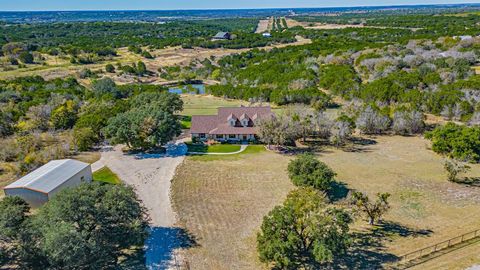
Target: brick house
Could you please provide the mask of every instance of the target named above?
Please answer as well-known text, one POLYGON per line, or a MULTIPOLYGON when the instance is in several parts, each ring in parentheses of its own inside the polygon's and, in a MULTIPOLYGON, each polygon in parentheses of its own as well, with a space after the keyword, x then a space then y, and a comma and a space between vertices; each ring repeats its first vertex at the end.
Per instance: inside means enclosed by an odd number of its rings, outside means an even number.
POLYGON ((194 139, 202 141, 211 140, 211 139, 222 142, 231 141, 231 142, 250 141, 256 141, 257 129, 255 126, 259 119, 270 117, 274 115, 269 107, 224 107, 218 109, 217 115, 201 116, 196 115, 192 116, 191 132, 192 140, 194 139))

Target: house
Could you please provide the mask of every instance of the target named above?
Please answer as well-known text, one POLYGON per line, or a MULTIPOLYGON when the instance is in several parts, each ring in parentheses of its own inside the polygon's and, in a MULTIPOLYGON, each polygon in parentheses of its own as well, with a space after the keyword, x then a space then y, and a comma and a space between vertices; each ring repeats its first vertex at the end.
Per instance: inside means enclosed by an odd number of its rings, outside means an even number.
POLYGON ((211 39, 216 40, 229 40, 231 38, 231 34, 228 32, 219 32, 211 39))
POLYGON ((266 38, 270 38, 271 37, 271 33, 267 32, 263 33, 262 36, 266 38))
POLYGON ((211 139, 222 142, 227 142, 256 141, 257 130, 256 126, 258 120, 274 116, 270 107, 267 106, 263 107, 226 107, 218 108, 218 115, 202 116, 196 115, 192 116, 191 132, 192 140, 196 140, 205 141, 211 139))
POLYGON ((92 180, 92 171, 89 164, 74 160, 68 159, 51 161, 13 183, 5 187, 4 190, 6 196, 18 196, 22 198, 33 207, 38 207, 42 205, 60 191, 66 188, 78 186, 82 183, 91 182, 92 180))

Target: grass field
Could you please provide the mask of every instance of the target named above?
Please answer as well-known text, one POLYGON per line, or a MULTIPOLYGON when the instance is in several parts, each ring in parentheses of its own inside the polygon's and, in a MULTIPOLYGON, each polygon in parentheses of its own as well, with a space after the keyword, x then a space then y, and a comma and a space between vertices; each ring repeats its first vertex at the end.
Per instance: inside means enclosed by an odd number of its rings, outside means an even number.
MULTIPOLYGON (((338 149, 327 147, 317 153, 319 159, 331 166, 338 174, 337 179, 348 189, 360 190, 373 196, 378 192, 391 192, 391 210, 386 216, 384 226, 369 227, 360 217, 352 227, 356 240, 348 259, 342 269, 373 269, 386 268, 401 255, 464 233, 480 227, 480 188, 447 182, 443 169, 443 158, 428 150, 429 142, 422 138, 416 137, 383 136, 375 138, 366 138, 349 149, 338 149)), ((227 158, 189 157, 179 168, 173 182, 173 198, 176 210, 182 223, 197 240, 199 246, 188 251, 187 258, 192 269, 256 269, 263 268, 256 257, 255 236, 264 214, 281 202, 292 187, 286 174, 286 168, 290 158, 261 150, 256 153, 236 155, 227 158)), ((480 262, 475 248, 466 247, 460 251, 453 252, 419 266, 414 269, 461 269, 480 262)), ((472 165, 471 176, 479 176, 480 165, 472 165)))
POLYGON ((285 173, 285 167, 289 158, 261 150, 263 146, 249 146, 250 152, 229 156, 215 157, 214 162, 207 162, 211 156, 203 156, 187 157, 183 164, 178 168, 172 183, 172 198, 176 212, 182 225, 195 237, 198 246, 188 250, 186 256, 191 269, 258 269, 261 265, 257 258, 255 248, 255 239, 257 230, 261 223, 263 216, 269 212, 274 206, 281 203, 289 191, 293 188, 285 173))
POLYGON ((99 170, 93 173, 93 177, 94 181, 102 182, 106 183, 115 184, 121 184, 121 181, 118 176, 114 173, 107 167, 104 167, 99 170))
POLYGON ((235 100, 229 100, 217 97, 212 96, 196 95, 190 95, 186 94, 181 96, 184 103, 184 109, 182 115, 186 116, 199 115, 213 115, 217 114, 217 109, 220 107, 238 107, 242 105, 247 106, 249 103, 245 101, 235 100))

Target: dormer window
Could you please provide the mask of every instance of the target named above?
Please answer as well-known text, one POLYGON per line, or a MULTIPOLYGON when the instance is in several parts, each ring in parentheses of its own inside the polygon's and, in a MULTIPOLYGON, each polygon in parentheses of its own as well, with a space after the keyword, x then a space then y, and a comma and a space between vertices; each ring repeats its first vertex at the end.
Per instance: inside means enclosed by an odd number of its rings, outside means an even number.
POLYGON ((230 120, 229 121, 229 125, 233 127, 235 126, 236 121, 232 119, 230 120))

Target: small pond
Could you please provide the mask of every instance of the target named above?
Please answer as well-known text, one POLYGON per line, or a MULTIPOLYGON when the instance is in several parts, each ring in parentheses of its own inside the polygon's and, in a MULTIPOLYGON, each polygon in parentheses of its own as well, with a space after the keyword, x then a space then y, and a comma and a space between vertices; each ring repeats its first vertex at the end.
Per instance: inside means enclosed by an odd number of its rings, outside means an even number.
POLYGON ((205 86, 204 84, 189 84, 191 85, 186 85, 173 87, 169 88, 169 92, 171 93, 180 94, 193 94, 191 95, 199 94, 204 94, 206 93, 205 86))

